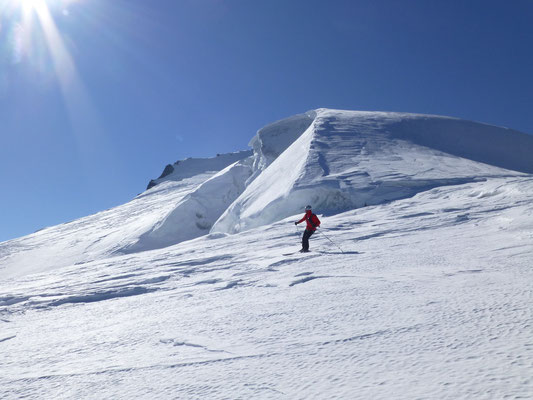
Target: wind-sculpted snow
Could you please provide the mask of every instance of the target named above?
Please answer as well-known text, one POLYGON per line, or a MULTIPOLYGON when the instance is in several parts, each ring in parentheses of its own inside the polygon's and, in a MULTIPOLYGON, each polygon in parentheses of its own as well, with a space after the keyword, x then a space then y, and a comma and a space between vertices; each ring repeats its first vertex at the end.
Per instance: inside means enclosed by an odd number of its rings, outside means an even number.
POLYGON ((302 135, 312 123, 316 117, 316 112, 312 111, 304 114, 299 114, 270 124, 258 131, 255 137, 251 140, 249 145, 254 149, 254 168, 256 172, 256 176, 267 167, 296 140, 302 135))
POLYGON ((165 182, 148 191, 126 204, 75 221, 44 229, 28 236, 6 242, 0 243, 0 277, 21 276, 75 264, 81 264, 95 260, 108 257, 137 242, 141 236, 163 222, 165 217, 175 208, 175 203, 181 201, 201 184, 212 177, 215 173, 206 173, 177 182, 165 182))
POLYGON ((179 181, 205 173, 221 171, 230 165, 250 157, 252 156, 252 151, 247 150, 237 152, 224 154, 219 154, 215 157, 209 158, 190 158, 178 161, 172 165, 168 164, 161 176, 157 179, 150 180, 147 189, 150 189, 163 182, 170 181, 179 181))
POLYGON ((114 255, 150 250, 165 247, 208 234, 213 224, 227 208, 243 191, 246 180, 250 177, 252 160, 249 158, 233 164, 219 172, 209 172, 176 181, 168 180, 143 193, 130 202, 118 207, 68 223, 44 229, 32 235, 6 242, 0 244, 0 273, 2 277, 20 276, 74 264, 80 264, 114 255))
POLYGON ((447 117, 434 118, 429 116, 421 117, 407 115, 400 119, 388 121, 387 129, 395 137, 412 141, 417 144, 422 145, 451 154, 468 159, 503 168, 531 174, 533 170, 533 158, 531 154, 533 146, 533 136, 510 129, 447 117))
POLYGON ((137 242, 118 250, 123 253, 129 253, 150 250, 165 247, 208 234, 214 223, 234 200, 243 192, 245 183, 252 173, 251 160, 245 160, 231 165, 201 184, 181 199, 164 219, 147 232, 142 234, 137 242))
POLYGON ((311 253, 297 254, 301 231, 290 224, 296 214, 282 221, 234 235, 208 235, 167 248, 70 265, 47 272, 0 281, 0 399, 36 398, 279 399, 496 399, 533 397, 531 328, 533 321, 531 302, 533 271, 533 180, 532 176, 499 178, 434 188, 409 198, 323 217, 322 227, 311 239, 311 253))
POLYGON ((520 175, 520 172, 507 170, 499 167, 513 168, 525 172, 533 171, 533 137, 504 129, 450 118, 409 114, 318 110, 315 119, 305 132, 258 176, 213 227, 213 231, 234 233, 280 220, 303 210, 306 204, 310 204, 320 213, 331 214, 411 196, 434 187, 459 184, 494 177, 520 175), (513 142, 511 146, 502 146, 506 141, 513 142), (463 156, 471 156, 474 161, 463 156))

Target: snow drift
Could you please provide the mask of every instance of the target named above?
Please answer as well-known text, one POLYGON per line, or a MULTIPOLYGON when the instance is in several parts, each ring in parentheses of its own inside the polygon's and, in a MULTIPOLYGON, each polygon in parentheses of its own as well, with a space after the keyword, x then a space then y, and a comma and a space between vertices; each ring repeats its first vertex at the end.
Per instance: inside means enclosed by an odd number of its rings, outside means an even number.
POLYGON ((169 174, 156 185, 125 204, 99 213, 57 226, 46 228, 28 236, 0 243, 0 272, 3 277, 20 276, 76 264, 81 264, 108 257, 165 247, 209 233, 211 226, 244 189, 244 183, 251 173, 251 152, 240 152, 209 159, 189 159, 179 163, 173 174, 169 174))
MULTIPOLYGON (((254 180, 215 224, 212 231, 233 233, 270 223, 300 212, 306 204, 312 204, 318 213, 330 214, 407 197, 436 186, 464 183, 470 181, 533 171, 533 137, 515 131, 447 117, 394 113, 345 111, 320 109, 315 112, 313 121, 301 136, 254 180)), ((262 143, 269 143, 263 137, 262 143)))
POLYGON ((117 251, 124 253, 130 253, 160 248, 208 234, 213 224, 227 208, 243 191, 246 180, 250 177, 252 169, 250 164, 252 160, 245 160, 233 164, 211 177, 192 190, 177 202, 173 209, 156 225, 141 235, 136 243, 124 247, 117 251))
POLYGON ((254 155, 254 161, 253 165, 255 172, 255 176, 265 169, 297 139, 313 122, 316 117, 316 111, 310 111, 304 114, 299 114, 270 124, 259 130, 254 138, 250 141, 249 146, 253 147, 254 155))
POLYGON ((219 171, 236 162, 252 156, 252 151, 247 150, 231 153, 223 154, 219 154, 215 157, 209 158, 188 158, 184 160, 179 160, 172 165, 168 164, 165 168, 159 178, 151 180, 147 186, 147 190, 163 182, 170 181, 180 181, 184 179, 193 177, 200 174, 212 171, 219 171))

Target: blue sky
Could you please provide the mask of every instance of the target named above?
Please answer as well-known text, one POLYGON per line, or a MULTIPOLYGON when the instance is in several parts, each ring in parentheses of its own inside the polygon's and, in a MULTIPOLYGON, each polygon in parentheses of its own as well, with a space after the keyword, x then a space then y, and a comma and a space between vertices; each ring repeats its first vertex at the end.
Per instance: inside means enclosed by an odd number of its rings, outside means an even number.
POLYGON ((399 111, 447 115, 496 124, 533 134, 533 2, 529 0, 498 1, 364 0, 112 0, 0 0, 0 183, 0 241, 28 234, 38 229, 68 221, 127 202, 143 190, 150 179, 158 177, 165 165, 187 157, 206 157, 247 148, 248 141, 263 124, 318 107, 349 109, 399 111))

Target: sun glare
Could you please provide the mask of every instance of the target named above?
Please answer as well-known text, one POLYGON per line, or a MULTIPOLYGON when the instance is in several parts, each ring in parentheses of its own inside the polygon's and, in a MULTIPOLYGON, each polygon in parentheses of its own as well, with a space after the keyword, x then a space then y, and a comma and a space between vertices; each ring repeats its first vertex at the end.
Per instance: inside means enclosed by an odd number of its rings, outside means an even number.
POLYGON ((73 125, 83 125, 79 115, 87 114, 86 110, 92 108, 82 81, 78 73, 75 61, 67 46, 56 22, 56 18, 65 18, 70 15, 68 11, 68 6, 78 0, 0 0, 0 16, 6 16, 5 21, 0 21, 0 33, 3 29, 2 22, 7 26, 6 34, 0 36, 0 52, 3 48, 13 65, 29 65, 47 74, 54 74, 64 98, 73 125))
POLYGON ((35 9, 38 5, 38 3, 40 3, 44 1, 45 0, 12 0, 17 3, 21 6, 24 11, 30 11, 35 9))
POLYGON ((32 52, 36 45, 40 45, 39 54, 43 53, 42 42, 35 39, 37 35, 43 38, 59 81, 62 82, 64 76, 72 77, 72 75, 76 75, 76 69, 72 58, 67 48, 64 43, 62 36, 57 26, 52 13, 52 9, 56 9, 58 5, 63 7, 62 17, 66 17, 65 10, 69 0, 7 0, 12 10, 20 9, 18 22, 15 20, 17 13, 12 14, 11 26, 13 27, 13 35, 14 53, 17 57, 13 57, 15 63, 19 63, 23 54, 30 63, 36 52, 32 52))

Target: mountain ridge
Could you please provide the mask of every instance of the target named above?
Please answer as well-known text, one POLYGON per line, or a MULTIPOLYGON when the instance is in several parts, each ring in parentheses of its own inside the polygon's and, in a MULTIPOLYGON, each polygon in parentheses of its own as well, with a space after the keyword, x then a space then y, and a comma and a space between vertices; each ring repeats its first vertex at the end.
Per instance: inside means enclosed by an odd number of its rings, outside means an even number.
MULTIPOLYGON (((500 147, 508 130, 453 118, 416 114, 319 109, 314 112, 314 121, 285 152, 272 162, 223 215, 215 224, 213 230, 232 233, 270 223, 296 213, 307 203, 312 204, 321 212, 330 214, 381 202, 412 196, 419 191, 446 184, 464 183, 478 179, 519 173, 488 164, 508 165, 505 149, 500 147), (470 160, 453 153, 477 154, 473 141, 467 142, 468 146, 457 151, 453 142, 460 140, 463 133, 481 136, 487 130, 495 145, 484 145, 487 157, 476 157, 477 161, 470 160), (446 147, 454 152, 450 153, 439 150, 449 143, 453 143, 446 147), (283 183, 278 180, 279 176, 284 176, 283 183), (287 179, 291 179, 291 184, 287 186, 287 179)), ((528 155, 528 150, 533 151, 533 138, 521 133, 515 133, 521 139, 517 146, 523 155, 516 157, 525 171, 533 170, 533 162, 528 155)))

